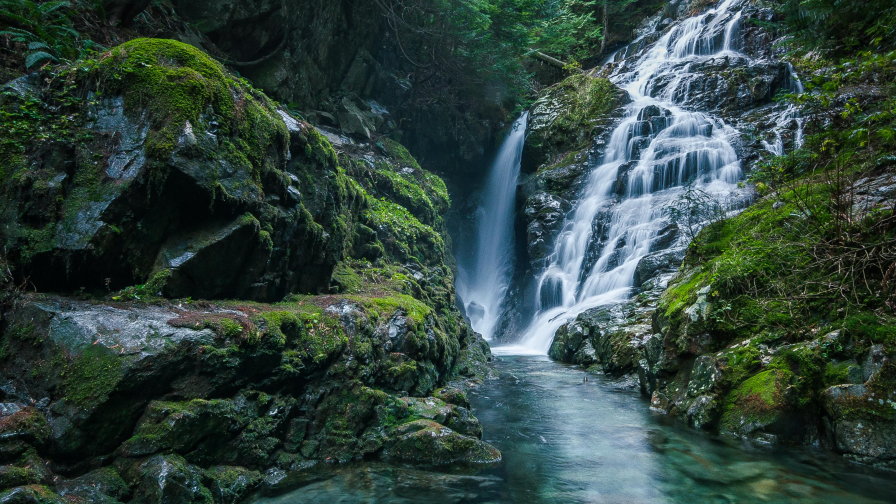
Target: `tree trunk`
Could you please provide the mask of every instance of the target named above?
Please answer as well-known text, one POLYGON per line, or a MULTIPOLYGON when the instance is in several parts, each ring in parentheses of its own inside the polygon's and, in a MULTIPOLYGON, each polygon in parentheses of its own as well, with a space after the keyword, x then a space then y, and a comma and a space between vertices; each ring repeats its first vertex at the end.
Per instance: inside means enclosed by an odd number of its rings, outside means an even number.
POLYGON ((602 22, 603 28, 601 36, 601 47, 600 52, 602 56, 606 48, 606 45, 609 33, 608 26, 608 0, 603 0, 603 11, 602 22))

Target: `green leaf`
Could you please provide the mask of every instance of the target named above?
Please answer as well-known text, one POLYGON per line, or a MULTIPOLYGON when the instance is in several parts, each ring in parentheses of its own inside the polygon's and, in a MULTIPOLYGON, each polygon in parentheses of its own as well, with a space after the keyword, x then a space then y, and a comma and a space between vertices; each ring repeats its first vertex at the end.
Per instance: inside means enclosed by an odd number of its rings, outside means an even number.
POLYGON ((50 61, 57 61, 57 58, 51 54, 47 52, 42 51, 39 51, 28 54, 25 61, 26 68, 31 68, 40 63, 50 61))

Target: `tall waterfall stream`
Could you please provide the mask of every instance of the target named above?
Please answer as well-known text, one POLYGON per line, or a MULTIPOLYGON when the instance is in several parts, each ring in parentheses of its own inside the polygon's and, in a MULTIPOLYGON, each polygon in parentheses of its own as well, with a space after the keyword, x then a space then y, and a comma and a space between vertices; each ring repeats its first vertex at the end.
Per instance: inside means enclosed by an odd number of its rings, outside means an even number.
POLYGON ((476 216, 476 233, 472 256, 468 263, 461 261, 459 265, 457 289, 473 328, 487 339, 491 340, 502 309, 512 270, 514 239, 513 232, 516 188, 519 176, 522 152, 525 139, 527 115, 524 113, 513 125, 493 164, 482 195, 482 203, 476 216))

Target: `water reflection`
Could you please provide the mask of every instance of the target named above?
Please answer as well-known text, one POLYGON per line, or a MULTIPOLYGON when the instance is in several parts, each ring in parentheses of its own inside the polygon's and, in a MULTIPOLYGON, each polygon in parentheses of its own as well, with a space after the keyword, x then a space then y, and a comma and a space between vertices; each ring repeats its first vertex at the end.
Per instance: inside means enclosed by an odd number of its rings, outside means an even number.
POLYGON ((637 393, 621 384, 591 376, 586 384, 582 370, 552 362, 542 357, 507 357, 496 365, 502 376, 489 382, 469 398, 485 428, 485 439, 503 451, 504 460, 495 466, 481 469, 454 467, 436 471, 373 462, 326 468, 314 476, 317 480, 290 494, 257 501, 267 503, 327 502, 332 503, 378 502, 391 503, 420 502, 470 503, 503 502, 663 503, 746 503, 759 502, 842 503, 857 504, 893 501, 896 491, 893 474, 847 463, 820 450, 796 450, 761 447, 729 439, 712 437, 680 426, 664 416, 650 412, 637 393))

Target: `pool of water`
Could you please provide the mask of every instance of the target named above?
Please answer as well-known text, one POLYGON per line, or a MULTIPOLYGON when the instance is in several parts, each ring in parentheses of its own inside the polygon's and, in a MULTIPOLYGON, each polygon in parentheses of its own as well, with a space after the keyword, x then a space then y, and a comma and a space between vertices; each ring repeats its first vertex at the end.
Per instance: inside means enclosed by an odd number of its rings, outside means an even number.
POLYGON ((316 471, 308 484, 290 494, 257 500, 265 504, 308 502, 346 503, 365 502, 401 503, 420 502, 471 503, 502 502, 611 503, 747 503, 760 502, 847 503, 852 504, 896 502, 896 474, 852 464, 823 451, 763 447, 725 438, 718 438, 688 428, 650 410, 637 391, 606 379, 585 374, 582 370, 553 362, 545 357, 504 357, 494 366, 501 373, 468 396, 484 428, 484 438, 503 452, 503 462, 487 468, 453 467, 435 470, 368 462, 326 468, 316 471))

